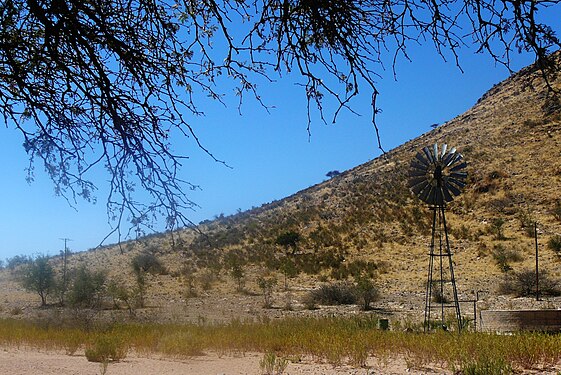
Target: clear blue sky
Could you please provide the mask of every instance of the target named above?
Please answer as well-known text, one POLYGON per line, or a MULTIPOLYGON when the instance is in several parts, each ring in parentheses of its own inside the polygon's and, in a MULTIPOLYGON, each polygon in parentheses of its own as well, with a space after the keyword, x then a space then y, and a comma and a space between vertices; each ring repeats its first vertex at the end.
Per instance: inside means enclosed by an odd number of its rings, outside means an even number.
MULTIPOLYGON (((204 104, 206 115, 195 122, 195 129, 205 146, 219 158, 226 161, 233 169, 214 162, 189 142, 177 140, 175 150, 191 156, 185 163, 182 173, 184 179, 201 186, 201 191, 188 192, 189 197, 201 207, 188 215, 195 223, 222 213, 227 215, 285 197, 326 179, 325 174, 332 170, 347 170, 380 156, 371 122, 370 93, 365 90, 352 106, 361 116, 343 112, 336 124, 323 124, 318 117, 313 118, 311 139, 308 138, 305 93, 296 83, 297 77, 287 76, 275 83, 259 87, 265 103, 274 107, 269 113, 251 100, 246 101, 239 116, 235 102, 227 108, 211 101, 204 104)), ((488 55, 477 55, 470 49, 462 49, 461 60, 463 73, 451 62, 444 62, 436 53, 431 43, 421 46, 410 47, 408 52, 413 61, 398 59, 396 82, 391 69, 381 72, 383 77, 378 81, 379 105, 383 111, 378 118, 384 149, 389 150, 430 130, 431 124, 444 122, 469 109, 483 93, 510 75, 506 68, 494 65, 488 55)), ((105 209, 105 195, 100 190, 97 205, 81 202, 73 209, 64 199, 55 196, 52 184, 41 171, 38 163, 35 183, 28 184, 25 180, 28 159, 22 147, 21 137, 13 128, 1 129, 0 148, 3 172, 0 194, 2 201, 0 218, 0 259, 20 254, 57 254, 63 247, 62 237, 72 238, 68 245, 74 252, 96 247, 110 230, 105 209)), ((534 60, 531 55, 513 55, 513 69, 518 70, 534 60)), ((561 16, 558 8, 549 15, 558 23, 561 16)), ((97 182, 101 187, 106 176, 102 176, 97 182)))

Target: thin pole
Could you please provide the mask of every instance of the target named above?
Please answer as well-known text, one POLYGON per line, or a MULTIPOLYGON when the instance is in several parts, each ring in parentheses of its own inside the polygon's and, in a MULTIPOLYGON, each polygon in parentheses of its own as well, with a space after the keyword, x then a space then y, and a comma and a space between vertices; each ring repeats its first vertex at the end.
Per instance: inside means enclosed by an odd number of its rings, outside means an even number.
POLYGON ((535 248, 535 257, 536 277, 536 301, 539 301, 539 266, 538 247, 537 226, 537 222, 535 222, 534 225, 535 248))
POLYGON ((61 294, 61 304, 64 305, 64 301, 65 293, 67 289, 67 263, 68 251, 67 242, 69 241, 73 241, 69 238, 60 238, 60 240, 64 241, 63 263, 63 282, 61 294))

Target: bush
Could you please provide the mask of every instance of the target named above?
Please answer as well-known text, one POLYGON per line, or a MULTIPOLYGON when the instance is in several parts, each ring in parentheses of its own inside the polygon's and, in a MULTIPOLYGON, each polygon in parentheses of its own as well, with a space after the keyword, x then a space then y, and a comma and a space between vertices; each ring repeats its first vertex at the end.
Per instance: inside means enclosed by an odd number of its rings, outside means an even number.
POLYGON ((561 235, 554 235, 549 239, 548 244, 548 248, 549 248, 554 251, 559 255, 561 255, 561 235))
POLYGON ((104 335, 96 338, 93 343, 86 348, 85 355, 89 362, 98 362, 103 363, 120 361, 126 357, 128 349, 123 340, 114 336, 104 335))
POLYGON ((356 304, 357 298, 356 287, 347 282, 341 282, 339 283, 322 285, 319 289, 313 290, 310 292, 306 299, 308 303, 311 303, 323 305, 347 305, 356 304))
POLYGON ((492 234, 496 240, 503 240, 507 238, 504 235, 504 231, 503 226, 504 228, 505 221, 504 219, 499 217, 500 218, 496 218, 492 219, 490 226, 489 231, 492 234))
POLYGON ((357 283, 355 288, 357 296, 360 301, 362 305, 362 310, 366 311, 370 309, 370 304, 375 301, 379 299, 379 291, 370 277, 366 275, 361 275, 355 279, 357 283))
POLYGON ((41 306, 45 306, 47 303, 47 297, 54 288, 55 284, 54 271, 49 262, 49 257, 45 256, 38 256, 32 261, 26 264, 25 269, 23 269, 22 277, 21 281, 24 288, 29 291, 37 293, 41 299, 41 306))
POLYGON ((510 363, 508 363, 504 358, 490 359, 484 357, 476 360, 472 360, 465 362, 461 365, 461 371, 457 373, 468 375, 502 375, 515 373, 514 372, 510 363))
POLYGON ((281 375, 285 370, 288 365, 288 360, 284 358, 277 357, 275 353, 270 352, 266 353, 260 362, 260 367, 265 375, 281 375))
POLYGON ((510 262, 516 262, 522 260, 522 256, 518 251, 512 250, 508 250, 501 244, 495 245, 493 250, 492 255, 497 265, 502 272, 507 272, 513 269, 510 265, 510 262))
POLYGON ((273 289, 277 282, 276 278, 272 277, 259 277, 257 281, 258 286, 262 290, 264 301, 263 308, 272 308, 272 297, 273 289))
POLYGON ((96 308, 100 307, 104 291, 104 288, 106 277, 104 273, 100 271, 95 272, 91 271, 84 267, 80 267, 76 272, 73 278, 73 282, 69 291, 68 301, 71 306, 85 308, 96 308))
MULTIPOLYGON (((500 293, 505 294, 511 294, 518 297, 533 296, 536 294, 536 277, 535 270, 526 269, 507 278, 500 284, 499 289, 500 293)), ((561 295, 561 290, 559 287, 558 283, 550 278, 548 272, 545 270, 541 270, 539 276, 539 294, 542 296, 546 295, 553 296, 557 296, 561 295)))
POLYGON ((144 252, 135 256, 132 260, 132 265, 133 269, 136 274, 145 273, 160 274, 162 275, 167 273, 165 266, 163 266, 159 259, 153 254, 148 252, 144 252))

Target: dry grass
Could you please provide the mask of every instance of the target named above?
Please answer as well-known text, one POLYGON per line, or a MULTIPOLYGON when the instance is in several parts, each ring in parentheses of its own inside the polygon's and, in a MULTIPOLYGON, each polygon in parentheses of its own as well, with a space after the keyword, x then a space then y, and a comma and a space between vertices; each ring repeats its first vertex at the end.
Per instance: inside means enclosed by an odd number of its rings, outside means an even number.
POLYGON ((107 343, 122 358, 128 349, 148 356, 156 354, 177 358, 186 358, 202 355, 207 351, 229 354, 252 352, 272 353, 279 358, 311 357, 319 362, 327 362, 334 365, 347 364, 356 367, 366 366, 368 358, 375 358, 381 362, 386 362, 393 357, 402 356, 411 368, 435 366, 455 371, 463 368, 468 374, 487 369, 487 374, 501 368, 503 372, 512 369, 532 369, 557 365, 561 358, 561 337, 557 335, 527 334, 504 336, 476 333, 453 334, 444 332, 429 334, 409 332, 378 331, 376 318, 326 318, 322 319, 288 319, 280 321, 257 323, 244 323, 237 321, 221 325, 118 325, 88 332, 71 328, 48 328, 14 320, 0 320, 0 342, 2 346, 23 346, 49 350, 64 349, 70 354, 81 348, 98 347, 100 342, 107 343))

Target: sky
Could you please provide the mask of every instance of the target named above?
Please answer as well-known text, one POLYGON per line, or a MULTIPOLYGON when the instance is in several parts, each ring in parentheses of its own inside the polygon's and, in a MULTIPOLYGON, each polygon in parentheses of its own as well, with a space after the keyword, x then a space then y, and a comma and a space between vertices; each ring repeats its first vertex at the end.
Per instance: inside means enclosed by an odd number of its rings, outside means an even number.
MULTIPOLYGON (((327 179, 326 173, 333 170, 345 171, 380 156, 371 120, 370 93, 365 90, 351 106, 359 115, 343 112, 335 123, 323 124, 317 116, 312 119, 311 136, 307 133, 307 121, 305 92, 297 85, 298 77, 288 76, 258 88, 266 105, 275 107, 268 111, 250 99, 245 101, 240 116, 235 102, 227 107, 211 102, 205 104, 205 116, 195 120, 195 130, 204 145, 218 158, 227 162, 230 168, 216 162, 185 140, 177 140, 175 150, 190 156, 183 166, 181 177, 202 188, 187 194, 199 207, 186 215, 195 223, 223 214, 227 215, 288 196, 327 179)), ((462 71, 452 62, 444 62, 429 42, 421 46, 412 46, 407 50, 412 61, 401 58, 396 65, 397 80, 390 68, 380 72, 378 105, 383 111, 377 118, 384 150, 389 150, 430 130, 430 125, 447 121, 469 109, 489 88, 511 75, 505 67, 495 65, 489 56, 475 53, 470 47, 462 49, 460 57, 462 71)), ((80 201, 72 208, 63 198, 55 196, 53 186, 37 164, 36 180, 30 184, 25 181, 28 158, 22 146, 21 136, 9 126, 0 130, 0 156, 3 168, 0 196, 2 200, 0 219, 0 260, 19 255, 58 254, 64 247, 63 237, 70 239, 68 246, 73 251, 83 251, 98 246, 112 228, 108 222, 103 191, 99 191, 97 204, 80 201)), ((534 62, 530 54, 514 54, 511 68, 517 70, 534 62)), ((561 14, 558 7, 547 15, 558 24, 561 14)), ((107 176, 101 176, 97 184, 102 186, 107 176)), ((104 244, 115 242, 117 237, 110 237, 104 244)))

